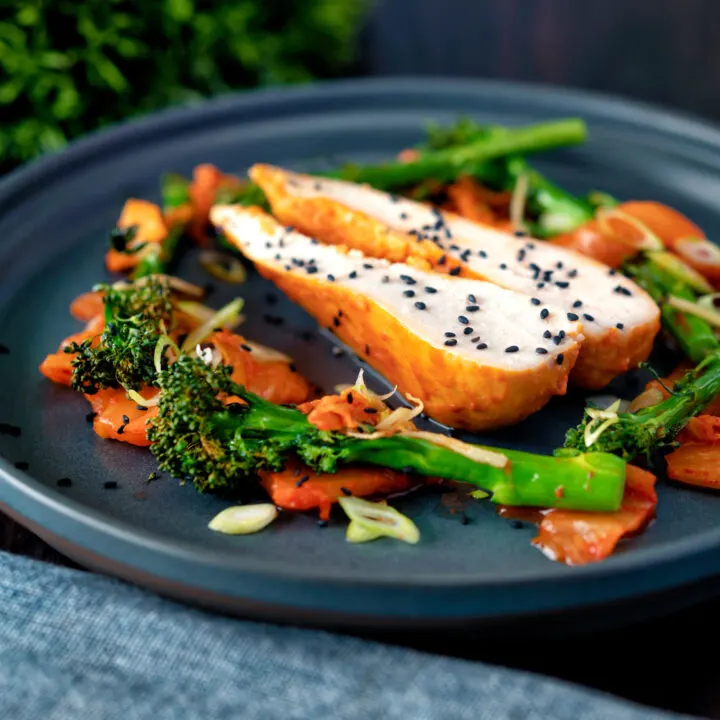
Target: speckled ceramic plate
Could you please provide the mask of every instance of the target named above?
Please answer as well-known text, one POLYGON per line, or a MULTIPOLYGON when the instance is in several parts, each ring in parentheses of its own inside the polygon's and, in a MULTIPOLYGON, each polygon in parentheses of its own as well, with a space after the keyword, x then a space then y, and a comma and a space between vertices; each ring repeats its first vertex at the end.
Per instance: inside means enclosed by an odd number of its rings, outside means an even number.
MULTIPOLYGON (((153 462, 148 452, 96 438, 84 418, 87 408, 82 398, 44 381, 36 369, 43 356, 79 326, 67 313, 70 300, 104 277, 103 260, 107 233, 128 195, 157 199, 158 176, 167 169, 186 173, 203 160, 236 172, 259 160, 310 170, 343 160, 376 160, 419 140, 426 121, 450 122, 463 112, 479 120, 515 124, 577 114, 588 121, 592 137, 586 147, 545 155, 537 163, 570 189, 602 188, 620 197, 655 198, 690 214, 711 236, 720 236, 720 132, 704 124, 643 106, 585 94, 526 86, 438 80, 349 81, 300 89, 245 94, 160 114, 95 135, 13 174, 0 184, 0 343, 10 350, 0 356, 0 422, 21 428, 21 435, 0 433, 0 503, 4 510, 82 563, 181 598, 247 615, 326 624, 433 627, 470 621, 509 622, 572 610, 577 614, 613 602, 612 608, 649 607, 648 594, 685 600, 720 570, 720 497, 661 483, 657 523, 603 564, 571 569, 551 562, 530 546, 533 528, 513 529, 486 504, 466 504, 467 525, 432 492, 406 496, 399 505, 419 524, 423 540, 416 547, 384 540, 357 547, 346 543, 341 518, 320 530, 311 516, 287 516, 259 535, 239 538, 213 534, 206 522, 226 504, 167 478, 146 484, 153 462), (57 487, 58 478, 72 478, 71 487, 57 487), (117 481, 117 490, 103 489, 108 480, 117 481)), ((300 371, 327 390, 354 377, 357 367, 349 356, 338 357, 307 315, 279 296, 268 283, 254 275, 241 290, 249 310, 245 334, 292 354, 300 371), (268 315, 284 318, 280 326, 268 321, 268 315)), ((573 395, 556 401, 517 428, 481 438, 495 444, 549 452, 561 442, 565 429, 580 419, 584 397, 573 395)), ((202 276, 192 258, 187 258, 179 272, 195 280, 202 276)), ((219 303, 232 293, 227 287, 210 299, 219 303)))

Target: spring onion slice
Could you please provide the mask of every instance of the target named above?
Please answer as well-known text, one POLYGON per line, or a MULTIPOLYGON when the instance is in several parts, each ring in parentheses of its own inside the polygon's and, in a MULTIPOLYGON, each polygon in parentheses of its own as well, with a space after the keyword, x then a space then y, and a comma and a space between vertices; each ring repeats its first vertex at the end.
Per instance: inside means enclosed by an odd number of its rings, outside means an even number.
POLYGON ((126 395, 138 405, 144 407, 152 407, 158 405, 161 394, 159 391, 151 398, 146 398, 141 395, 135 389, 126 389, 126 395))
MULTIPOLYGON (((372 502, 356 497, 340 497, 338 502, 351 521, 351 525, 355 523, 367 532, 363 537, 370 533, 377 533, 377 537, 384 536, 395 538, 411 544, 416 544, 420 538, 419 530, 412 520, 395 509, 386 504, 372 502)), ((358 527, 352 531, 352 536, 358 536, 358 527)), ((353 540, 346 535, 346 539, 350 542, 358 542, 353 540)))
POLYGON ((614 233, 609 223, 611 219, 621 220, 639 232, 643 236, 639 243, 631 242, 626 243, 637 249, 656 251, 660 251, 665 248, 660 238, 638 219, 616 208, 609 208, 601 205, 596 212, 596 218, 600 230, 602 234, 614 237, 620 242, 624 242, 623 238, 617 237, 614 233))
POLYGON ((181 350, 186 353, 192 350, 218 327, 226 327, 236 322, 244 305, 244 301, 240 297, 227 304, 220 309, 210 318, 189 334, 183 343, 181 350))
POLYGON ((720 293, 712 293, 710 294, 704 295, 698 299, 697 304, 701 307, 718 311, 718 308, 720 308, 720 293))
POLYGON ((653 263, 671 275, 689 286, 698 293, 708 294, 713 292, 713 288, 705 277, 685 262, 678 256, 672 253, 664 251, 654 251, 647 254, 653 263))
POLYGON ((166 348, 170 347, 179 356, 180 351, 174 341, 168 335, 162 335, 158 340, 155 347, 154 356, 154 365, 157 373, 162 372, 162 361, 166 348))
POLYGON ((527 174, 519 175, 514 186, 509 207, 509 215, 512 226, 515 231, 526 231, 527 229, 524 220, 525 211, 529 182, 527 174))
POLYGON ((348 525, 346 533, 346 541, 352 543, 361 543, 371 541, 379 538, 383 536, 383 533, 375 529, 371 529, 360 523, 353 520, 348 525))
POLYGON ((691 301, 671 295, 667 300, 668 305, 682 312, 696 316, 704 320, 709 324, 715 327, 720 327, 720 312, 713 307, 707 307, 691 301))
POLYGON ((274 521, 278 515, 277 508, 270 502, 250 505, 228 507, 213 518, 208 525, 209 529, 223 534, 240 535, 257 533, 274 521))
POLYGON ((201 253, 199 257, 199 261, 205 271, 217 279, 232 284, 241 284, 246 281, 247 275, 246 270, 239 259, 230 255, 213 250, 206 250, 201 253))

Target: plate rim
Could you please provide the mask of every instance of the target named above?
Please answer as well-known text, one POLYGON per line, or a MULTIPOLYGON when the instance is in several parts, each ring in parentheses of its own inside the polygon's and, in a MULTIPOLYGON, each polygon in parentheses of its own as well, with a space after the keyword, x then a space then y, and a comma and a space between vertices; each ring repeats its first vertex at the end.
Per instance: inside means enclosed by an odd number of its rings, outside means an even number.
MULTIPOLYGON (((499 81, 412 76, 408 77, 337 80, 297 87, 274 88, 233 93, 192 105, 171 108, 105 128, 70 144, 66 149, 38 159, 0 179, 0 223, 5 209, 24 202, 23 198, 45 188, 87 160, 101 163, 103 154, 149 142, 159 132, 191 131, 198 122, 223 124, 230 118, 240 126, 244 114, 272 113, 282 106, 311 105, 325 99, 362 101, 364 96, 381 94, 396 95, 417 93, 418 97, 461 93, 476 93, 490 97, 519 98, 533 106, 573 104, 577 116, 591 113, 596 121, 605 117, 636 125, 652 124, 653 130, 720 151, 720 127, 688 114, 601 93, 533 84, 499 81)), ((18 513, 53 530, 68 521, 87 533, 110 537, 133 553, 140 549, 185 562, 212 565, 234 573, 250 573, 264 581, 282 580, 329 584, 335 587, 369 587, 418 591, 425 588, 455 591, 460 588, 516 590, 556 583, 578 586, 639 573, 645 581, 655 572, 654 590, 661 590, 702 578, 720 570, 720 527, 662 545, 618 555, 599 563, 569 569, 560 575, 557 566, 542 566, 517 578, 481 578, 463 573, 444 575, 421 574, 409 580, 334 569, 298 568, 280 558, 271 564, 245 555, 235 556, 192 546, 188 542, 164 538, 104 514, 46 486, 0 457, 0 490, 11 507, 26 506, 18 513), (668 569, 659 581, 656 571, 668 569)), ((612 594, 615 599, 639 594, 631 587, 612 594)), ((578 597, 573 606, 584 602, 578 597)))

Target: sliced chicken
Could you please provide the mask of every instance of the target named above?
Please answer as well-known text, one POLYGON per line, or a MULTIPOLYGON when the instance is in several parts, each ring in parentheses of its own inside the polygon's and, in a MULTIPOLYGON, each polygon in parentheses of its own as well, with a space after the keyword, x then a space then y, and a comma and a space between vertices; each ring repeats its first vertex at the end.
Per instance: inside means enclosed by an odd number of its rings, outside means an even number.
POLYGON ((631 281, 600 263, 570 250, 527 237, 521 237, 470 221, 416 202, 352 183, 307 176, 264 165, 255 165, 250 175, 262 188, 270 201, 274 215, 281 221, 325 242, 356 248, 371 256, 418 265, 439 272, 482 279, 528 295, 542 305, 552 303, 562 308, 568 319, 582 321, 585 340, 571 378, 577 384, 590 388, 601 388, 617 376, 647 359, 660 326, 658 307, 646 293, 631 281))
POLYGON ((484 281, 449 277, 380 259, 371 260, 358 251, 322 244, 281 224, 259 209, 216 205, 210 219, 241 252, 255 263, 260 273, 273 282, 406 395, 421 399, 429 416, 445 424, 479 431, 514 424, 541 408, 552 396, 565 393, 568 375, 577 358, 582 338, 582 323, 568 320, 563 310, 551 304, 535 305, 527 296, 484 281))

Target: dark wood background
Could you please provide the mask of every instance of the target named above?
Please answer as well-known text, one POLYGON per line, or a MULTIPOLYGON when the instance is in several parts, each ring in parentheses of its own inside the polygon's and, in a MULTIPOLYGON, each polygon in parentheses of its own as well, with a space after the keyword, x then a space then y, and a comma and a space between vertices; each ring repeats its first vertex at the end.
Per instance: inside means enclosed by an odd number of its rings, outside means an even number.
MULTIPOLYGON (((377 75, 437 75, 507 79, 573 86, 620 94, 720 119, 720 46, 716 36, 720 26, 720 0, 375 0, 375 7, 362 37, 358 73, 377 75)), ((535 644, 511 635, 502 644, 473 641, 472 646, 434 642, 431 648, 416 639, 415 643, 430 649, 555 675, 661 707, 720 718, 720 686, 712 658, 713 649, 720 647, 720 603, 709 603, 696 609, 629 629, 535 644)), ((72 564, 14 522, 0 516, 0 548, 53 562, 72 564)))
POLYGON ((396 75, 418 74, 507 79, 574 86, 625 95, 720 119, 720 45, 716 36, 720 30, 720 2, 716 0, 375 0, 376 4, 362 41, 361 68, 367 74, 396 75))

